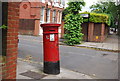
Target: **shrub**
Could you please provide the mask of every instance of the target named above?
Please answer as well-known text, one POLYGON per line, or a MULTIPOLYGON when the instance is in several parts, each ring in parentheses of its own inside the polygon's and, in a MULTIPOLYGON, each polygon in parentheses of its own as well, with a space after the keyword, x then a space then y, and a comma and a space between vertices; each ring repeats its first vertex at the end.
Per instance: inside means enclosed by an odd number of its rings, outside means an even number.
MULTIPOLYGON (((109 27, 111 24, 111 15, 102 13, 101 14, 99 13, 95 13, 84 12, 79 14, 88 14, 89 13, 90 15, 89 22, 100 23, 106 23, 109 27)), ((84 19, 84 22, 88 22, 88 19, 84 19)))
POLYGON ((71 45, 80 44, 82 40, 83 34, 81 32, 82 29, 81 24, 83 22, 83 18, 79 15, 81 14, 74 15, 72 14, 68 14, 65 18, 65 26, 64 27, 66 31, 65 32, 64 38, 67 40, 65 42, 67 45, 71 45))

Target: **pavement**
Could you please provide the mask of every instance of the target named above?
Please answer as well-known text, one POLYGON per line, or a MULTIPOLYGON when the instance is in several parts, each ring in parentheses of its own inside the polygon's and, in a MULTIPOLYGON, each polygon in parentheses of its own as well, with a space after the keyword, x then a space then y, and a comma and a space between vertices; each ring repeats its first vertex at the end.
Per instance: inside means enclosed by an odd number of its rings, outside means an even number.
POLYGON ((27 59, 18 58, 17 65, 17 79, 33 79, 37 80, 44 79, 59 79, 57 80, 62 79, 93 79, 89 76, 81 73, 76 72, 66 69, 60 68, 60 74, 56 75, 52 75, 48 74, 50 75, 43 73, 43 64, 38 62, 31 61, 27 59))
POLYGON ((81 42, 83 43, 79 45, 75 45, 78 47, 82 47, 93 48, 101 50, 112 51, 116 51, 116 52, 120 51, 118 47, 119 42, 118 39, 119 39, 117 35, 113 34, 112 35, 108 35, 108 39, 107 37, 104 42, 100 43, 94 42, 81 42))

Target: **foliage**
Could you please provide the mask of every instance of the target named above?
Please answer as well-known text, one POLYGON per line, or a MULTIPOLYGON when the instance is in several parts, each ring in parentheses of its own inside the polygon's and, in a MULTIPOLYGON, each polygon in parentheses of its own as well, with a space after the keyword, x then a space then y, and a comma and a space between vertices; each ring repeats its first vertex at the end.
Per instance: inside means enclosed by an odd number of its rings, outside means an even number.
POLYGON ((3 25, 1 27, 0 25, 0 29, 3 28, 3 29, 7 29, 7 26, 3 25))
POLYGON ((68 3, 69 7, 68 5, 67 9, 69 13, 78 14, 79 12, 80 10, 81 12, 82 6, 85 6, 85 2, 82 0, 75 0, 73 3, 71 0, 68 0, 72 2, 70 2, 68 3))
POLYGON ((81 23, 83 22, 83 18, 80 16, 79 11, 80 11, 82 6, 84 6, 85 2, 84 4, 83 0, 78 0, 75 2, 69 2, 68 5, 69 5, 66 9, 67 12, 68 10, 68 13, 65 17, 65 23, 64 27, 65 29, 65 33, 64 38, 66 39, 65 43, 68 45, 73 45, 81 43, 83 34, 81 32, 82 28, 81 27, 81 23))
POLYGON ((85 2, 82 0, 74 0, 74 3, 73 0, 67 0, 69 1, 68 5, 70 5, 65 9, 63 10, 62 15, 62 19, 64 20, 66 15, 69 14, 78 14, 79 12, 80 11, 81 11, 82 6, 85 6, 85 2))
POLYGON ((99 13, 103 13, 110 14, 110 18, 111 24, 112 27, 116 27, 115 22, 116 24, 117 18, 118 17, 117 10, 118 10, 116 5, 114 4, 116 3, 111 0, 107 0, 105 1, 99 1, 99 2, 95 4, 90 7, 92 10, 92 12, 99 13))
POLYGON ((67 9, 67 8, 63 10, 62 15, 62 20, 64 20, 66 15, 69 14, 68 10, 67 9))
MULTIPOLYGON (((84 12, 79 14, 90 14, 89 21, 89 22, 100 23, 105 23, 110 26, 111 22, 111 20, 110 22, 111 16, 109 14, 105 14, 95 13, 84 12)), ((84 22, 88 22, 88 19, 84 19, 84 22)))
POLYGON ((83 22, 83 18, 81 17, 79 16, 81 15, 77 15, 69 14, 65 17, 65 26, 64 27, 66 31, 65 30, 65 35, 64 35, 66 40, 65 43, 69 45, 72 45, 81 43, 83 34, 81 32, 82 29, 80 24, 83 22))
POLYGON ((79 12, 80 11, 81 11, 82 6, 85 6, 85 2, 82 0, 74 0, 74 3, 73 0, 69 0, 68 6, 69 5, 67 8, 63 10, 62 15, 62 19, 64 20, 66 15, 69 14, 78 14, 79 12))

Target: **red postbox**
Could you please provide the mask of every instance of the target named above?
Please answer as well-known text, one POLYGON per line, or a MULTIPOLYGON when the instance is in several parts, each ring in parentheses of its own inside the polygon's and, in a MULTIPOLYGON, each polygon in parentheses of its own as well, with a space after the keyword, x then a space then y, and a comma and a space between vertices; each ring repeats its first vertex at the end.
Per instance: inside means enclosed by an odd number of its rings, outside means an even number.
POLYGON ((59 45, 58 38, 59 40, 58 35, 58 28, 60 25, 61 24, 47 23, 45 24, 41 24, 41 26, 43 29, 43 45, 44 51, 43 49, 44 53, 44 72, 48 74, 59 74, 60 73, 60 69, 59 56, 59 45))

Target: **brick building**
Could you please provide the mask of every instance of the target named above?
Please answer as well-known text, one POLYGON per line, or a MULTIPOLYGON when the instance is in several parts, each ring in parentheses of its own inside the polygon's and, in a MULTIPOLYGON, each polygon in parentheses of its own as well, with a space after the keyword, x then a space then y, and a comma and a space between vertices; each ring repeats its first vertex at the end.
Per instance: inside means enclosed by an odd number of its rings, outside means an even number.
MULTIPOLYGON (((43 31, 42 33, 42 28, 40 26, 41 23, 54 23, 52 22, 57 23, 61 23, 62 16, 62 12, 64 7, 64 1, 62 0, 42 0, 39 2, 31 2, 28 0, 29 1, 25 1, 23 0, 20 4, 20 14, 19 19, 20 17, 20 23, 19 32, 20 34, 35 35, 42 35, 43 31)), ((59 30, 60 31, 61 31, 60 27, 59 30)))

